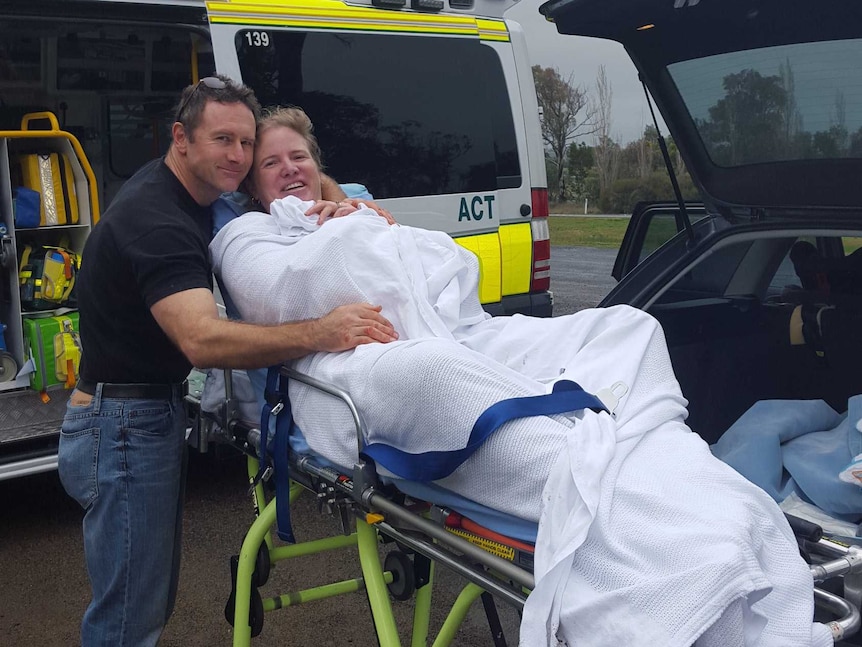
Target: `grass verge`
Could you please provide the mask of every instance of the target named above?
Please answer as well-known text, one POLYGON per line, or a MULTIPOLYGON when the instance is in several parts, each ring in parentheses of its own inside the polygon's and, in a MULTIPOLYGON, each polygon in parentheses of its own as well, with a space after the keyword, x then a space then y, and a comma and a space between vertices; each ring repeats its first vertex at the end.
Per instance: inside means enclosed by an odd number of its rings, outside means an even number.
MULTIPOLYGON (((612 218, 568 217, 556 217, 552 214, 549 220, 549 226, 552 245, 565 246, 578 246, 619 249, 620 245, 629 222, 629 218, 612 218)), ((862 237, 844 237, 843 242, 845 254, 848 255, 862 247, 862 237)), ((656 243, 659 244, 671 236, 673 232, 666 232, 666 237, 656 243)))
POLYGON ((628 224, 629 218, 556 217, 552 215, 549 219, 550 239, 552 245, 567 246, 579 246, 618 249, 620 245, 628 224))

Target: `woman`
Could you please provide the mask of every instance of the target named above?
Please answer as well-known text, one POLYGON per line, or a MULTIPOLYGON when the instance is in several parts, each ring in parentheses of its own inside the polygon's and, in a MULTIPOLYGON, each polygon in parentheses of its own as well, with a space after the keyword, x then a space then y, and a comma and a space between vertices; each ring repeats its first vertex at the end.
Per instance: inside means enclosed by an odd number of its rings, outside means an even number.
MULTIPOLYGON (((535 567, 536 587, 528 600, 521 629, 521 644, 651 644, 687 646, 699 639, 710 645, 738 644, 729 636, 753 635, 752 645, 825 645, 825 627, 813 624, 812 579, 780 510, 768 496, 712 456, 707 445, 685 425, 686 403, 674 376, 661 328, 648 314, 626 306, 589 310, 549 320, 520 316, 491 318, 483 312, 477 296, 478 262, 444 233, 394 225, 352 202, 321 203, 319 151, 304 113, 280 110, 262 121, 248 189, 269 213, 248 214, 227 226, 212 243, 214 264, 237 299, 243 318, 263 324, 314 317, 343 302, 377 302, 400 336, 397 342, 364 345, 345 353, 320 353, 295 362, 295 368, 348 391, 360 408, 368 433, 365 441, 385 443, 413 453, 464 448, 473 425, 486 409, 500 401, 548 393, 554 383, 572 379, 594 394, 615 387, 606 402, 613 416, 588 410, 561 415, 523 417, 503 424, 465 463, 435 483, 487 506, 529 521, 539 521, 535 567)), ((290 393, 295 420, 314 451, 340 465, 353 465, 357 441, 349 412, 327 395, 294 383, 290 393)))
POLYGON ((342 189, 330 178, 322 173, 323 166, 319 146, 314 136, 312 123, 304 111, 293 107, 282 107, 270 111, 263 117, 258 126, 253 167, 246 181, 246 190, 256 205, 267 211, 274 200, 292 196, 302 201, 311 201, 315 203, 306 215, 318 215, 318 223, 355 212, 362 203, 377 212, 391 224, 395 222, 390 213, 363 196, 347 197, 342 189))
MULTIPOLYGON (((267 211, 274 200, 290 196, 314 203, 305 211, 308 216, 317 216, 318 225, 328 220, 353 213, 362 205, 375 211, 390 224, 396 223, 391 214, 371 200, 364 186, 357 184, 341 185, 323 173, 320 149, 314 136, 312 123, 304 111, 294 107, 280 107, 268 111, 258 123, 253 167, 237 193, 223 195, 214 205, 214 235, 238 216, 251 211, 267 211), (350 190, 354 197, 347 197, 344 189, 350 190)), ((228 316, 233 319, 242 318, 218 274, 220 289, 228 316)))

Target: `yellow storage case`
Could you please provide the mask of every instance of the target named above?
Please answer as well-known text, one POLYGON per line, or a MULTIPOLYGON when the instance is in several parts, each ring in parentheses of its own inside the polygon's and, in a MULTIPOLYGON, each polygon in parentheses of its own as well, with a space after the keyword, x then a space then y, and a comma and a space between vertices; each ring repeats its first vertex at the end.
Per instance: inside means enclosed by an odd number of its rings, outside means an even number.
POLYGON ((40 192, 41 198, 40 226, 51 226, 71 224, 77 224, 79 219, 78 202, 75 187, 75 181, 72 167, 67 157, 60 153, 34 153, 19 156, 23 186, 40 192))

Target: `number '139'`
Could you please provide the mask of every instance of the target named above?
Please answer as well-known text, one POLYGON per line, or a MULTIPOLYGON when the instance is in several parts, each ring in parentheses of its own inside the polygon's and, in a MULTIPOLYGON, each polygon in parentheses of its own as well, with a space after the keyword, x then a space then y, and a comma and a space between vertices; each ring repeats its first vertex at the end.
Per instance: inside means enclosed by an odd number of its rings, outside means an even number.
POLYGON ((267 32, 253 31, 247 31, 245 34, 246 39, 249 46, 258 47, 268 47, 270 43, 270 39, 267 32))

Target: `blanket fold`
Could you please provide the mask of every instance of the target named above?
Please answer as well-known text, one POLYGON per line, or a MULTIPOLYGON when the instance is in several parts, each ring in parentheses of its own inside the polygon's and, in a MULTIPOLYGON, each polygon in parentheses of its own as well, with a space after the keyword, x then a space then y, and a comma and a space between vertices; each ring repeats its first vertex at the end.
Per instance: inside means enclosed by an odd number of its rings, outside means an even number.
POLYGON ((862 394, 849 398, 846 413, 840 414, 822 400, 766 400, 757 402, 738 419, 712 447, 713 453, 763 489, 779 503, 794 493, 815 505, 825 513, 845 521, 856 523, 862 522, 862 489, 848 480, 841 480, 840 474, 862 451, 862 394))

